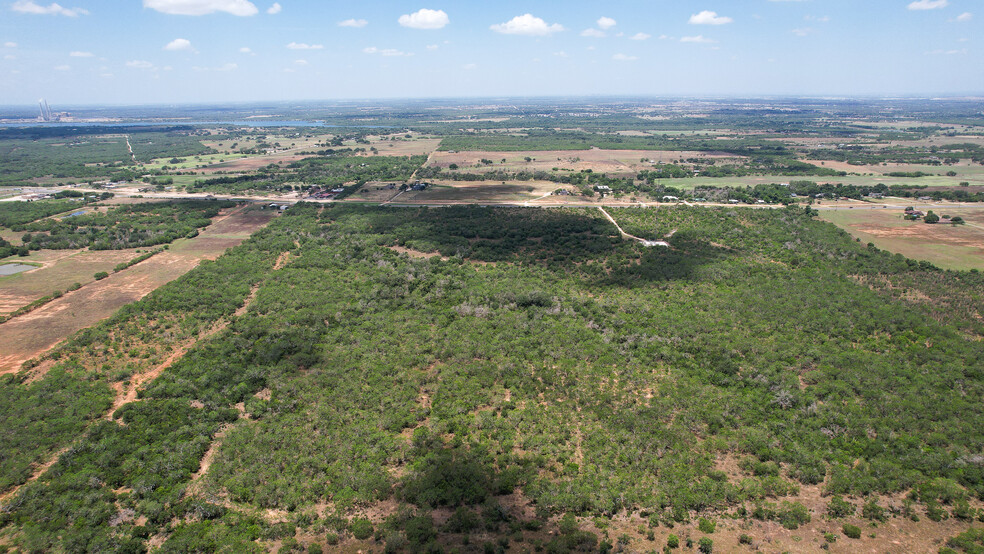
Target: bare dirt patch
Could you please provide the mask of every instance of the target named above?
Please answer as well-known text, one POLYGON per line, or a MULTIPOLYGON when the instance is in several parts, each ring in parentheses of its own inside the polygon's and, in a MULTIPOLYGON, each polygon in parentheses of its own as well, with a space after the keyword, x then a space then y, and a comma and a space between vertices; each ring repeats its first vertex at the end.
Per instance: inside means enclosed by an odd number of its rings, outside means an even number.
POLYGON ((424 252, 400 246, 388 246, 389 249, 399 253, 405 254, 413 258, 428 258, 439 257, 443 260, 449 259, 437 252, 429 253, 424 252))

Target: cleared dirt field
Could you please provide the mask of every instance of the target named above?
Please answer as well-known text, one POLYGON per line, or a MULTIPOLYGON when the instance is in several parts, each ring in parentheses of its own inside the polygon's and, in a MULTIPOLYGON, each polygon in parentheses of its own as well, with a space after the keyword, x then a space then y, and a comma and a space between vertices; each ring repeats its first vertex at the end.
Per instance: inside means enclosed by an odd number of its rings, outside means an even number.
POLYGON ((914 259, 928 261, 941 268, 961 270, 984 269, 984 208, 953 208, 942 207, 933 209, 936 214, 963 217, 967 223, 959 226, 936 224, 932 225, 919 221, 903 221, 901 210, 820 210, 820 217, 841 227, 865 243, 870 242, 882 249, 914 259))
MULTIPOLYGON (((379 155, 394 156, 427 155, 435 151, 440 143, 442 139, 408 139, 392 141, 385 138, 375 137, 369 137, 370 143, 370 147, 374 147, 378 150, 379 155)), ((364 147, 366 145, 354 145, 364 147)))
POLYGON ((603 150, 595 148, 588 150, 563 151, 495 152, 465 151, 457 152, 434 152, 427 164, 432 167, 439 167, 446 170, 453 163, 458 165, 461 171, 480 173, 496 170, 517 171, 550 171, 554 168, 575 171, 590 169, 596 172, 620 175, 633 175, 643 169, 650 169, 655 162, 670 163, 681 159, 694 158, 737 161, 741 159, 731 154, 714 152, 664 151, 629 150, 603 150), (480 164, 482 159, 493 160, 493 164, 488 166, 480 164), (527 157, 532 158, 530 162, 525 161, 527 157))
POLYGON ((275 164, 281 163, 286 164, 313 156, 310 155, 302 155, 295 153, 283 153, 270 155, 254 156, 227 161, 210 165, 200 170, 203 173, 213 173, 217 171, 235 172, 240 171, 253 171, 266 166, 272 163, 275 164))
POLYGON ((23 362, 46 351, 74 333, 112 315, 118 308, 137 300, 159 287, 193 269, 201 260, 218 258, 227 248, 236 246, 275 217, 275 212, 238 208, 229 214, 221 215, 196 238, 174 241, 169 250, 126 270, 67 294, 32 312, 0 325, 0 373, 16 371, 23 362))

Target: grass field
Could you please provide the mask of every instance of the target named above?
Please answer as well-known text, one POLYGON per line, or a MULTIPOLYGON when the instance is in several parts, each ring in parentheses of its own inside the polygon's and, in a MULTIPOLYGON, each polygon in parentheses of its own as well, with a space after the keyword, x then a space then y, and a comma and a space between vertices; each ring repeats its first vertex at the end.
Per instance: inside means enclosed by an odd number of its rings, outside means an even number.
POLYGON ((514 172, 519 171, 552 171, 553 167, 563 170, 578 171, 590 169, 595 172, 623 176, 635 175, 638 171, 652 168, 652 162, 672 163, 681 159, 694 158, 737 161, 741 158, 729 154, 717 153, 677 151, 616 150, 604 150, 595 148, 590 150, 569 150, 502 152, 463 151, 457 152, 437 151, 431 157, 427 165, 447 170, 452 163, 459 166, 461 172, 478 173, 499 170, 514 172), (481 159, 493 160, 493 165, 481 165, 481 159))
POLYGON ((37 262, 43 264, 37 269, 0 278, 0 315, 5 315, 13 311, 55 291, 64 291, 75 282, 85 285, 95 280, 94 274, 102 271, 111 272, 117 264, 131 260, 148 249, 126 249, 97 251, 79 250, 57 251, 36 251, 27 257, 10 258, 6 261, 24 262, 37 262))
POLYGON ((984 269, 984 209, 966 208, 939 208, 934 211, 940 215, 962 216, 967 223, 960 226, 927 224, 921 221, 904 221, 901 211, 881 210, 820 210, 820 217, 841 227, 863 242, 873 243, 879 248, 914 259, 928 261, 941 268, 959 270, 984 269))
POLYGON ((168 250, 128 269, 85 286, 47 304, 41 308, 0 325, 0 373, 16 371, 23 362, 48 350, 75 332, 110 316, 123 306, 139 299, 197 266, 200 261, 215 259, 228 249, 241 243, 251 234, 264 226, 275 216, 275 212, 245 208, 220 216, 195 238, 175 241, 168 250))

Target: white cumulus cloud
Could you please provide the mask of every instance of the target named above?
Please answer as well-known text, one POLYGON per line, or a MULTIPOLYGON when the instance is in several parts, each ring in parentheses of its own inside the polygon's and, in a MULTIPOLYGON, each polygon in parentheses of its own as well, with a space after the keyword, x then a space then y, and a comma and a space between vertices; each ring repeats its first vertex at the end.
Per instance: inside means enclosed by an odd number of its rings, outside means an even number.
POLYGON ((529 13, 519 16, 517 16, 505 23, 495 24, 490 27, 493 31, 504 34, 509 34, 533 36, 548 36, 556 32, 564 31, 564 27, 559 24, 547 24, 544 20, 529 13))
POLYGON ((634 56, 627 55, 622 53, 618 53, 614 55, 613 54, 612 59, 618 61, 633 61, 638 59, 638 57, 634 56))
POLYGON ((363 52, 367 54, 377 54, 388 57, 393 57, 410 56, 414 54, 408 53, 394 49, 381 49, 374 47, 368 47, 363 49, 363 52))
POLYGON ((266 13, 272 15, 278 14, 282 11, 282 7, 279 3, 275 3, 267 9, 266 13))
POLYGON ((308 44, 304 43, 290 42, 286 47, 292 50, 319 50, 325 48, 320 44, 308 44))
POLYGON ((603 16, 596 21, 598 27, 603 30, 607 30, 613 27, 617 24, 616 20, 612 18, 603 16))
POLYGON ((967 22, 972 20, 973 18, 973 14, 969 12, 965 12, 954 18, 958 22, 967 22))
POLYGON ((689 20, 689 24, 718 25, 727 24, 733 22, 732 18, 724 16, 719 16, 715 11, 704 10, 697 14, 692 15, 689 20))
POLYGON ((94 54, 92 52, 84 51, 72 51, 69 55, 70 57, 87 58, 94 57, 94 54))
POLYGON ((190 41, 186 39, 182 38, 178 38, 173 40, 164 46, 164 50, 173 51, 177 51, 192 50, 192 46, 190 41))
POLYGON ((13 11, 21 13, 41 15, 60 15, 70 17, 76 17, 80 15, 86 15, 90 12, 82 8, 66 8, 57 3, 52 3, 46 6, 40 5, 31 0, 18 0, 12 6, 13 11))
POLYGON ((908 10, 926 10, 939 9, 949 6, 949 0, 918 0, 911 2, 908 6, 908 10))
POLYGON ((54 70, 61 71, 68 71, 72 68, 68 65, 58 65, 53 68, 54 70))
POLYGON ((716 42, 715 40, 703 37, 701 34, 696 36, 685 36, 680 39, 681 42, 688 43, 703 43, 707 44, 716 42))
POLYGON ((251 16, 257 14, 258 10, 254 4, 247 0, 143 0, 144 8, 150 8, 165 14, 198 16, 221 12, 227 13, 238 16, 251 16))
POLYGON ((4 47, 9 48, 17 48, 18 44, 16 42, 8 41, 4 43, 4 47))
POLYGON ((602 31, 594 28, 586 29, 579 34, 584 37, 603 38, 607 35, 602 31))
POLYGON ((131 68, 142 69, 151 69, 155 67, 151 62, 143 60, 132 60, 126 62, 126 66, 131 68))
POLYGON ((241 53, 246 54, 253 54, 253 51, 248 47, 242 47, 237 50, 241 53))
POLYGON ((338 27, 343 27, 360 28, 365 27, 368 23, 368 21, 364 19, 354 19, 354 18, 338 22, 338 27))
POLYGON ((648 34, 646 33, 640 32, 628 38, 631 40, 635 40, 639 41, 646 40, 652 37, 648 34))
POLYGON ((442 10, 434 10, 423 8, 411 14, 405 14, 400 16, 398 21, 401 26, 417 29, 429 30, 440 29, 449 24, 449 16, 442 10))

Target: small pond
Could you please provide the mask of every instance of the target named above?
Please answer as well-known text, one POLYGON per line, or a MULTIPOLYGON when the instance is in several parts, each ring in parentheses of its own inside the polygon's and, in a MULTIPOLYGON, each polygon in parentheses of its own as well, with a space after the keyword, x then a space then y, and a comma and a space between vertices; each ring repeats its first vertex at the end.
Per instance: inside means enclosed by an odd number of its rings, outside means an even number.
POLYGON ((23 264, 10 263, 0 265, 0 276, 7 276, 38 268, 36 266, 23 264))

